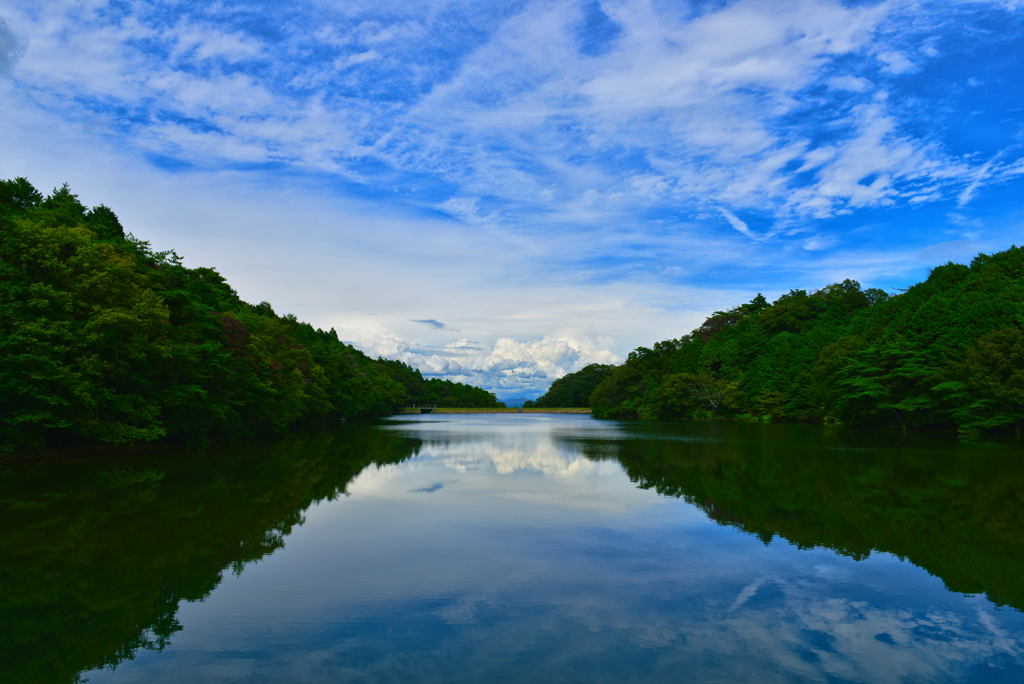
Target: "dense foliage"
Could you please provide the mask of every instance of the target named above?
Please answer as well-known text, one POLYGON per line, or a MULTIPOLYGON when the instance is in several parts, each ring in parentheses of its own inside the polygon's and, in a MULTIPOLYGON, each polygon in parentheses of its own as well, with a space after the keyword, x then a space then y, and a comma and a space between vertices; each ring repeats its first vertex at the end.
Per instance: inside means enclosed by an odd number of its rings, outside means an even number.
POLYGON ((893 297, 874 289, 864 290, 851 279, 810 293, 794 289, 770 305, 761 294, 745 305, 715 314, 688 335, 634 350, 589 396, 594 416, 653 419, 710 418, 792 422, 819 422, 910 429, 958 428, 962 433, 1017 432, 1024 426, 1024 248, 1014 247, 998 254, 979 254, 969 266, 951 263, 933 269, 928 279, 893 297))
POLYGON ((126 234, 114 212, 103 205, 88 210, 66 186, 44 198, 26 179, 0 181, 0 387, 0 445, 7 450, 85 441, 129 443, 166 439, 197 441, 282 430, 302 419, 383 415, 433 392, 481 406, 497 405, 495 398, 482 390, 427 380, 407 366, 378 362, 339 340, 334 330, 324 332, 289 315, 279 317, 268 303, 248 305, 213 268, 186 268, 174 252, 154 252, 147 243, 126 234))
POLYGON ((588 407, 590 395, 603 380, 610 375, 615 366, 594 363, 589 365, 574 373, 568 374, 554 381, 548 391, 534 401, 526 401, 523 408, 565 408, 588 407))
POLYGON ((478 387, 445 379, 435 378, 424 379, 420 371, 398 360, 378 358, 378 362, 386 367, 396 381, 403 385, 412 404, 417 406, 424 405, 434 405, 447 408, 496 408, 505 406, 503 402, 498 402, 494 394, 478 387))

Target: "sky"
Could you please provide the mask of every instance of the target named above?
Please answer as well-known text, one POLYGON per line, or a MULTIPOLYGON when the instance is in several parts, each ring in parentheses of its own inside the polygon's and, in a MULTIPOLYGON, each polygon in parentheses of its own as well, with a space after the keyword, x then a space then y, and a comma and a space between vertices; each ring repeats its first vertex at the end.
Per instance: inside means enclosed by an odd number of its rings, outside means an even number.
POLYGON ((66 182, 86 205, 110 205, 133 235, 181 255, 186 265, 216 267, 248 302, 269 301, 279 314, 292 313, 373 355, 402 359, 429 375, 480 385, 509 400, 539 396, 554 379, 591 363, 619 363, 636 347, 687 334, 713 312, 741 304, 761 292, 771 300, 793 288, 813 290, 847 278, 891 292, 922 280, 931 267, 1024 243, 1024 0, 909 1, 739 0, 728 2, 636 0, 513 2, 353 0, 175 2, 80 0, 0 0, 0 177, 24 176, 45 192, 66 182))

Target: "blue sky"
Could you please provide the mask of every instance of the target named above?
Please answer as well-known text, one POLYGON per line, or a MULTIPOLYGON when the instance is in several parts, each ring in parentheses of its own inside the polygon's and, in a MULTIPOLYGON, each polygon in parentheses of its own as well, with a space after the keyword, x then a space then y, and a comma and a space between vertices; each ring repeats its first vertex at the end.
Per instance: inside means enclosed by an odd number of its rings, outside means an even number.
POLYGON ((428 372, 485 386, 504 397, 535 396, 555 378, 590 362, 619 362, 634 347, 685 334, 713 310, 742 303, 760 291, 771 299, 793 287, 812 289, 846 278, 889 290, 918 281, 931 266, 1022 243, 1024 205, 1024 2, 623 1, 473 2, 145 2, 0 0, 0 176, 24 175, 44 190, 68 181, 86 204, 109 204, 136 235, 179 252, 190 265, 216 266, 248 301, 269 300, 277 309, 337 332, 370 353, 401 358, 428 372))

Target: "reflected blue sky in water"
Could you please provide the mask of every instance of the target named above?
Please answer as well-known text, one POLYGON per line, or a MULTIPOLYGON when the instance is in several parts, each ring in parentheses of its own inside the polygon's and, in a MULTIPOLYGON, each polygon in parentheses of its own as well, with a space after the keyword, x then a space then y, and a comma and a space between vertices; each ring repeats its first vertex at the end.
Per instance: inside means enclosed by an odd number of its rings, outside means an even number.
POLYGON ((948 592, 939 578, 883 552, 859 562, 824 549, 802 550, 777 537, 767 546, 753 535, 714 523, 692 504, 635 487, 616 460, 589 460, 573 445, 628 437, 632 428, 579 416, 427 416, 393 422, 379 429, 408 433, 425 440, 418 456, 401 464, 369 467, 347 486, 347 495, 312 506, 281 550, 225 580, 203 603, 182 604, 178 617, 184 628, 164 653, 145 652, 114 670, 87 673, 90 682, 189 681, 865 681, 1017 681, 1024 672, 1024 620, 1018 611, 996 608, 987 599, 948 592))

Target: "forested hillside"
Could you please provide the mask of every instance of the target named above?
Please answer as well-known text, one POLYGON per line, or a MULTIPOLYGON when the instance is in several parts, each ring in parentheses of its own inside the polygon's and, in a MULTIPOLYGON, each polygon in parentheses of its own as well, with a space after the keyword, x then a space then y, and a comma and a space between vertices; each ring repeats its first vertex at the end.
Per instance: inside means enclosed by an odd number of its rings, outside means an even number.
POLYGON ((415 405, 434 405, 447 408, 482 408, 505 407, 504 403, 498 402, 494 394, 478 387, 463 383, 457 383, 447 379, 435 378, 424 379, 420 371, 407 364, 397 360, 378 358, 394 379, 405 387, 408 401, 415 405))
POLYGON ((147 243, 126 234, 114 212, 103 205, 87 209, 66 186, 44 198, 26 179, 0 180, 0 448, 6 451, 84 442, 132 443, 165 439, 200 441, 282 431, 298 421, 332 417, 352 418, 385 415, 414 401, 486 407, 499 405, 494 396, 481 389, 441 380, 424 380, 419 372, 397 362, 376 361, 339 340, 334 330, 318 330, 290 315, 278 316, 269 304, 248 305, 213 268, 186 268, 174 252, 154 252, 147 243))
POLYGON ((589 365, 574 373, 568 374, 554 381, 547 392, 533 401, 526 401, 523 408, 562 408, 589 407, 589 397, 599 384, 614 371, 614 365, 596 364, 589 365))
POLYGON ((771 304, 760 294, 748 303, 714 315, 689 335, 636 349, 588 397, 595 416, 652 419, 686 418, 841 423, 850 425, 912 429, 956 429, 966 434, 1003 432, 1019 434, 1024 421, 1024 248, 1015 247, 997 254, 979 254, 969 266, 951 263, 933 269, 926 281, 892 297, 849 280, 812 292, 794 289, 771 304))

